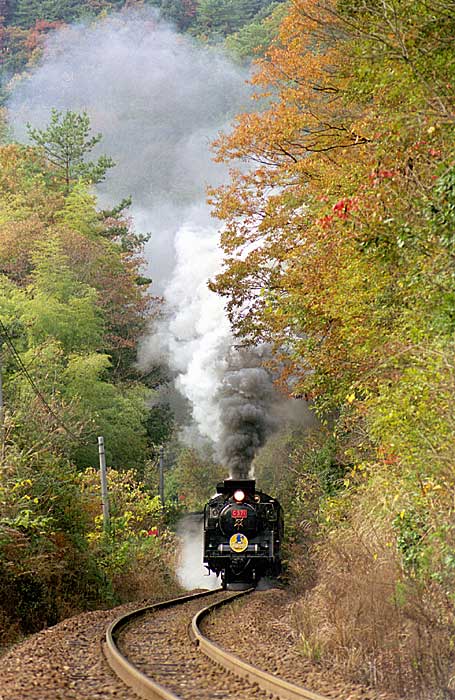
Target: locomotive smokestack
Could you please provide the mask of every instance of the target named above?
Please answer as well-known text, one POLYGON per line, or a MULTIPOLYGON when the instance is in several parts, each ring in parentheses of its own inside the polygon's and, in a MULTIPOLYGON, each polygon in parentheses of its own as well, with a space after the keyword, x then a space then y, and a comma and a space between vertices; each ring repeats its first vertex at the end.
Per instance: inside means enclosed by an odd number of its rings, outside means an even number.
POLYGON ((217 396, 220 407, 222 429, 218 443, 218 454, 220 461, 228 467, 232 479, 248 479, 252 461, 256 453, 276 426, 276 421, 272 409, 278 398, 270 375, 265 368, 261 366, 262 354, 257 347, 250 350, 232 350, 228 357, 228 366, 217 396))

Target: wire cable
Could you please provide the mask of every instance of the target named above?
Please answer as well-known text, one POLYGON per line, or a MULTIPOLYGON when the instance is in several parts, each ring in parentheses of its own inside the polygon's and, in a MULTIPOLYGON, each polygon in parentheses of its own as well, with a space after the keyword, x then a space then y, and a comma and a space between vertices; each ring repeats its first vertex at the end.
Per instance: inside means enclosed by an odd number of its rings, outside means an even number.
POLYGON ((6 342, 12 354, 14 360, 19 370, 27 379, 34 391, 36 395, 40 400, 49 414, 53 417, 56 424, 60 427, 74 440, 82 445, 87 445, 91 442, 82 440, 64 423, 62 419, 52 408, 46 400, 25 366, 10 336, 6 327, 0 318, 0 331, 3 338, 6 342))

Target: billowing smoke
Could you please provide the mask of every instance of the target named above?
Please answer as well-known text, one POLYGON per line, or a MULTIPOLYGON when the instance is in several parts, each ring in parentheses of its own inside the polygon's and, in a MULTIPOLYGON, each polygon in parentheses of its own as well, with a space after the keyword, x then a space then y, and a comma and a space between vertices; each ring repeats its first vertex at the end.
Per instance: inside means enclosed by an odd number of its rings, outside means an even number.
POLYGON ((212 590, 219 587, 219 580, 213 573, 209 574, 207 570, 203 565, 201 561, 201 551, 203 551, 203 517, 199 514, 189 514, 181 519, 178 525, 177 534, 181 542, 180 557, 177 569, 177 576, 181 585, 188 590, 199 588, 212 590))
POLYGON ((250 88, 245 85, 246 73, 220 52, 199 46, 160 21, 152 10, 143 9, 117 14, 88 26, 78 25, 56 32, 50 38, 43 57, 32 76, 20 82, 8 106, 15 133, 24 139, 27 121, 40 128, 49 122, 51 108, 88 112, 94 130, 104 134, 98 150, 112 156, 118 165, 97 190, 102 206, 108 206, 131 194, 133 198, 132 213, 137 229, 153 234, 145 252, 156 292, 166 299, 163 319, 144 340, 138 359, 144 368, 161 356, 175 374, 175 386, 192 405, 193 425, 186 431, 187 440, 194 440, 196 433, 211 439, 232 475, 247 475, 253 455, 273 426, 268 410, 275 400, 270 378, 253 352, 232 352, 233 342, 222 299, 210 292, 206 282, 220 270, 222 256, 218 244, 219 234, 205 202, 206 185, 220 184, 226 177, 226 168, 213 162, 209 146, 219 131, 227 128, 234 115, 249 107, 250 88))
POLYGON ((279 399, 270 374, 262 365, 262 355, 265 349, 238 349, 230 352, 226 370, 217 397, 219 403, 222 428, 218 443, 218 451, 221 462, 227 466, 232 477, 240 479, 248 478, 254 456, 270 434, 278 425, 277 414, 272 410, 274 406, 279 404, 279 399))
POLYGON ((43 58, 30 78, 19 83, 9 103, 9 109, 15 132, 19 138, 25 138, 27 121, 40 128, 48 123, 51 109, 85 111, 89 114, 93 130, 104 135, 98 150, 111 156, 117 164, 97 190, 103 207, 115 203, 131 194, 133 198, 133 215, 137 229, 153 233, 146 253, 156 292, 160 292, 173 276, 175 261, 175 235, 183 225, 206 227, 211 218, 205 201, 207 185, 221 183, 226 176, 226 168, 213 162, 210 145, 220 131, 227 128, 234 115, 249 106, 250 90, 245 83, 247 72, 232 63, 222 52, 202 47, 159 20, 151 8, 143 8, 113 15, 88 26, 82 24, 63 29, 50 36, 43 58))
POLYGON ((220 409, 217 393, 226 368, 225 356, 232 343, 229 323, 225 313, 223 300, 208 289, 207 281, 221 266, 221 251, 218 245, 218 235, 213 226, 197 226, 193 223, 184 225, 177 233, 174 240, 176 261, 172 278, 163 290, 167 311, 164 319, 154 326, 153 332, 143 341, 139 354, 140 363, 145 366, 151 361, 162 360, 168 363, 176 377, 175 384, 180 393, 188 399, 192 407, 193 422, 197 427, 197 431, 190 425, 184 431, 187 441, 193 444, 197 443, 197 433, 217 444, 221 432, 220 409))

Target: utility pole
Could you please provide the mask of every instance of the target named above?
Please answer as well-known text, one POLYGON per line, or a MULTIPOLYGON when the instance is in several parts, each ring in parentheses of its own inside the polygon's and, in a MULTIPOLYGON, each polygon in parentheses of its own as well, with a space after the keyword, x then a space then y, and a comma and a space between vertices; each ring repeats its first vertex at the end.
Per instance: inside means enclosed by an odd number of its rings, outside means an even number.
POLYGON ((164 493, 164 447, 162 446, 160 447, 159 468, 159 494, 161 502, 163 508, 165 504, 164 493))
POLYGON ((101 486, 102 509, 103 515, 103 529, 106 534, 110 529, 110 523, 109 504, 107 482, 107 477, 105 453, 104 441, 104 437, 100 436, 98 437, 99 457, 101 486))

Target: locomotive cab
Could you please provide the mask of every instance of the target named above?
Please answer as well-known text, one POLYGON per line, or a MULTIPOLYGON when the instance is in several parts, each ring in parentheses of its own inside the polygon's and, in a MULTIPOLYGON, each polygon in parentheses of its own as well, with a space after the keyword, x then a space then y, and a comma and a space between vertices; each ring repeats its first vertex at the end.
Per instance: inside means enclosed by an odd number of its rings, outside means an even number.
POLYGON ((234 480, 228 479, 217 485, 217 495, 206 504, 204 511, 204 563, 209 570, 221 576, 223 587, 236 584, 255 585, 263 575, 277 576, 281 571, 280 545, 283 533, 283 521, 281 508, 277 500, 256 489, 254 480, 234 480))

